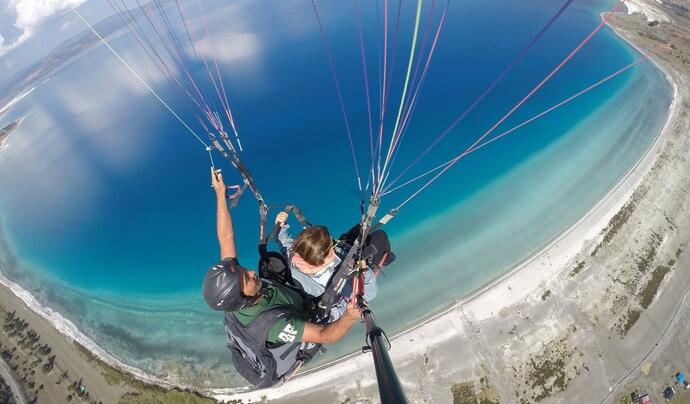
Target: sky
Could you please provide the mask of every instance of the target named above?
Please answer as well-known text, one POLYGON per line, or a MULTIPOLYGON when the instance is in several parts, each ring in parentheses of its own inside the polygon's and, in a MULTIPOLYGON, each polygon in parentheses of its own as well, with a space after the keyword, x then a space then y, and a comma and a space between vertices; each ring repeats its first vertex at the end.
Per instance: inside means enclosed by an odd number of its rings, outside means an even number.
POLYGON ((106 2, 97 2, 86 0, 0 0, 0 82, 12 76, 22 69, 44 56, 60 43, 85 29, 71 9, 76 6, 90 21, 94 23, 110 15, 112 11, 106 2))
POLYGON ((0 17, 2 32, 0 32, 0 56, 19 46, 32 37, 41 27, 45 22, 50 20, 55 15, 63 11, 82 4, 83 0, 8 0, 0 17))
MULTIPOLYGON (((0 0, 0 82, 12 77, 26 67, 37 61, 63 42, 87 28, 72 11, 73 6, 93 25, 114 13, 112 9, 106 1, 76 0, 0 0)), ((214 51, 220 62, 229 62, 252 59, 260 45, 251 33, 241 32, 223 33, 221 38, 216 38, 216 49, 202 40, 198 45, 197 51, 204 56, 214 51)), ((240 12, 239 8, 233 12, 240 12)))

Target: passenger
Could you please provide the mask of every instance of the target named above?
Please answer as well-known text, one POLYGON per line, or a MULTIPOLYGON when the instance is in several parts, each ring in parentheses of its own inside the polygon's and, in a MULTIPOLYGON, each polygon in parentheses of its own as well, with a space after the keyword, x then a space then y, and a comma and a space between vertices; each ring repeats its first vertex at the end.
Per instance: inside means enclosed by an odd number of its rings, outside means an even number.
MULTIPOLYGON (((278 241, 282 252, 287 258, 293 282, 308 295, 312 297, 319 297, 324 293, 329 281, 339 266, 351 246, 344 241, 335 241, 325 226, 316 225, 306 228, 294 240, 289 233, 288 216, 287 212, 281 212, 276 216, 275 223, 281 225, 281 229, 278 235, 278 241)), ((369 260, 369 269, 364 274, 364 299, 369 302, 376 297, 378 289, 376 279, 378 265, 383 266, 390 264, 396 258, 390 250, 390 244, 384 232, 379 231, 371 235, 368 239, 374 247, 375 252, 369 260)), ((339 317, 347 304, 347 297, 350 293, 352 285, 348 284, 343 293, 336 302, 331 314, 331 321, 339 317)), ((350 231, 359 231, 357 226, 350 231)))
POLYGON ((239 264, 235 241, 232 218, 227 206, 226 187, 221 174, 212 170, 211 174, 217 202, 217 234, 220 247, 221 262, 208 270, 203 283, 203 296, 212 309, 226 312, 226 331, 231 323, 238 322, 243 327, 251 327, 255 319, 268 311, 282 310, 282 314, 276 316, 275 322, 270 325, 266 337, 259 344, 280 344, 300 341, 317 344, 326 344, 335 342, 342 338, 361 317, 361 313, 353 301, 348 304, 344 314, 340 319, 325 326, 317 325, 306 320, 310 316, 308 303, 298 293, 283 285, 260 279, 256 272, 243 267, 239 264))

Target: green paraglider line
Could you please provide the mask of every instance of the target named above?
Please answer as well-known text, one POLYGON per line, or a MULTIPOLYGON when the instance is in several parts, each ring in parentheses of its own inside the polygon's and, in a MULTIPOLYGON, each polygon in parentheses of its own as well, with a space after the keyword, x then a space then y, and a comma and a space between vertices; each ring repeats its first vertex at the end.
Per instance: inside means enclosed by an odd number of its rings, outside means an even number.
POLYGON ((490 128, 470 145, 467 149, 455 157, 438 173, 415 192, 395 208, 398 210, 408 203, 427 188, 461 159, 470 151, 479 144, 538 91, 557 73, 602 29, 613 14, 623 4, 623 0, 617 0, 613 7, 609 11, 598 26, 585 38, 543 79, 509 111, 490 128))
MULTIPOLYGON (((396 134, 400 121, 406 95, 408 89, 409 81, 413 64, 419 28, 421 14, 422 0, 418 0, 412 44, 411 43, 410 53, 406 75, 398 113, 396 118, 396 122, 394 126, 393 135, 381 173, 385 173, 390 160, 392 151, 395 147, 397 140, 396 134)), ((379 187, 384 184, 379 183, 379 187)))
MULTIPOLYGON (((568 103, 590 91, 648 59, 650 55, 643 55, 634 62, 622 68, 610 75, 549 108, 527 120, 505 131, 467 151, 466 155, 476 151, 512 133, 536 120, 568 103)), ((423 173, 403 183, 389 189, 385 189, 380 196, 385 196, 437 171, 452 163, 452 159, 423 173)))

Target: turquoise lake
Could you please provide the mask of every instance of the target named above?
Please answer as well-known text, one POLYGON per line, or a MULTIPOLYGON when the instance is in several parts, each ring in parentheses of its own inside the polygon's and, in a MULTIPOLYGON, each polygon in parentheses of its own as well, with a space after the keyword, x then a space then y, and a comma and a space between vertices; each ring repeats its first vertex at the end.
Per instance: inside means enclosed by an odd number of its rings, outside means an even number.
MULTIPOLYGON (((16 261, 0 270, 78 326, 88 336, 124 362, 161 377, 172 376, 197 386, 234 387, 244 383, 233 371, 224 337, 221 314, 208 310, 199 292, 205 270, 219 258, 215 230, 215 199, 210 187, 208 154, 102 45, 98 45, 54 72, 52 77, 2 117, 1 125, 26 114, 26 118, 0 157, 0 217, 5 237, 16 261)), ((381 324, 390 334, 460 299, 523 261, 579 219, 607 193, 641 157, 665 122, 673 91, 662 73, 647 61, 537 121, 467 157, 413 201, 387 227, 398 259, 379 280, 379 297, 370 304, 381 324)), ((207 15, 244 148, 242 155, 269 204, 297 204, 312 223, 327 224, 336 236, 359 220, 358 194, 343 122, 311 3, 303 0, 263 3, 208 1, 207 15)), ((563 4, 547 0, 490 0, 479 2, 453 2, 407 135, 393 169, 394 176, 440 133, 508 64, 563 4)), ((483 102, 412 171, 416 175, 459 154, 538 83, 601 21, 599 14, 611 7, 612 1, 577 0, 483 102)), ((640 55, 606 27, 562 70, 497 130, 499 134, 634 61, 640 55)), ((332 46, 362 170, 366 170, 369 143, 366 107, 353 5, 349 2, 319 2, 319 10, 332 46)), ((188 122, 195 122, 188 106, 157 72, 125 28, 107 39, 188 122)), ((241 262, 250 268, 257 260, 258 206, 248 193, 233 212, 241 262)), ((382 2, 361 2, 370 77, 375 83, 382 2)), ((412 31, 414 4, 403 1, 400 36, 392 88, 401 87, 412 31)), ((364 341, 363 328, 355 328, 346 340, 331 347, 321 362, 359 349, 364 341)), ((381 214, 403 200, 417 188, 410 185, 383 198, 381 214)), ((227 182, 241 181, 228 164, 222 163, 227 182)), ((194 29, 201 29, 197 18, 191 18, 194 29)))

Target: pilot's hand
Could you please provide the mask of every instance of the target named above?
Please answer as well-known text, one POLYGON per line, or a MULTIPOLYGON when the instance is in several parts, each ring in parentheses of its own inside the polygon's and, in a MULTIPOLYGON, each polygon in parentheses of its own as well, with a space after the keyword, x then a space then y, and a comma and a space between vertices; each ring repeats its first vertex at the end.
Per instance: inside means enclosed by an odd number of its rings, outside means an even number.
MULTIPOLYGON (((360 308, 358 307, 356 299, 350 299, 347 306, 345 313, 343 316, 344 317, 351 321, 356 321, 360 319, 362 314, 360 308)), ((365 305, 367 304, 363 301, 365 305)))
POLYGON ((222 173, 218 170, 211 168, 211 176, 213 187, 217 195, 217 196, 225 198, 226 191, 226 187, 223 180, 222 173))

